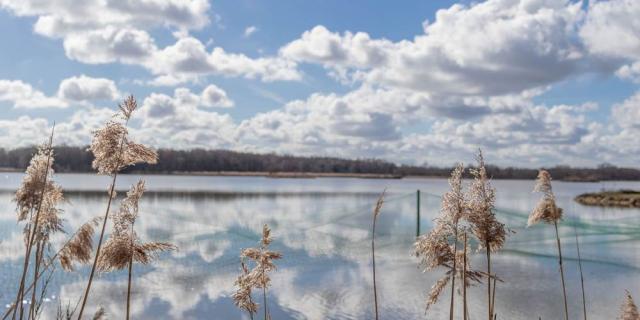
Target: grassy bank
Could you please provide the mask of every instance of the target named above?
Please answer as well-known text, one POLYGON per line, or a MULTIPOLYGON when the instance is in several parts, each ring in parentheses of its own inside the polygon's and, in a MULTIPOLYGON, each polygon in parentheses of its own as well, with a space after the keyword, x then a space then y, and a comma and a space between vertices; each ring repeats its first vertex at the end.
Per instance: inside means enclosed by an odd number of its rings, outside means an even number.
POLYGON ((617 207, 640 208, 640 191, 628 190, 619 190, 617 191, 606 191, 594 193, 587 193, 579 195, 575 199, 577 202, 585 205, 612 207, 617 207))

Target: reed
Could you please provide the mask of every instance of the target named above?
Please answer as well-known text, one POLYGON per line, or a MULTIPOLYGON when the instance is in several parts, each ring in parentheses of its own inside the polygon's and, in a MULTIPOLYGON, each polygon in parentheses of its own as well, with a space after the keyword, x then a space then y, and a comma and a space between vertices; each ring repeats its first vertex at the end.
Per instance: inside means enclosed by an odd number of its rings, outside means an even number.
POLYGON ((102 223, 101 230, 91 270, 83 296, 81 307, 78 316, 78 320, 81 320, 89 296, 92 283, 98 264, 107 222, 109 215, 112 202, 115 196, 115 185, 117 180, 118 172, 128 166, 138 163, 156 164, 157 160, 157 155, 155 151, 143 145, 132 142, 128 136, 127 125, 133 113, 137 108, 137 102, 133 96, 129 96, 118 106, 121 111, 114 115, 114 119, 107 122, 103 128, 94 132, 90 149, 95 158, 91 166, 97 170, 99 174, 111 176, 112 180, 109 189, 107 204, 102 223))
POLYGON ((569 319, 567 298, 565 280, 564 275, 561 245, 558 229, 558 223, 562 218, 563 210, 556 205, 555 196, 552 189, 551 181, 552 179, 550 174, 545 170, 540 170, 538 176, 534 191, 544 194, 530 215, 528 221, 527 226, 533 225, 539 222, 544 222, 553 225, 555 229, 556 241, 558 251, 559 265, 563 295, 564 307, 564 316, 565 320, 569 319))
POLYGON ((373 211, 372 221, 372 237, 371 241, 372 261, 373 292, 374 296, 374 308, 375 320, 379 319, 378 301, 378 297, 376 281, 376 276, 375 253, 375 235, 376 225, 377 219, 381 212, 382 206, 384 202, 384 197, 386 192, 386 188, 379 197, 377 201, 373 211))
MULTIPOLYGON (((34 274, 34 279, 29 286, 24 289, 24 293, 28 293, 35 287, 35 283, 40 279, 47 270, 55 269, 55 262, 59 260, 60 264, 65 271, 73 271, 73 263, 75 262, 88 263, 91 257, 92 238, 94 232, 94 228, 99 222, 99 216, 86 223, 73 233, 58 251, 52 256, 44 264, 39 272, 34 274), (88 257, 83 256, 86 249, 79 249, 77 248, 88 247, 88 257)), ((2 320, 6 319, 16 308, 16 304, 11 304, 4 314, 2 320)), ((49 272, 52 274, 53 270, 49 272)))
POLYGON ((143 243, 134 231, 134 226, 139 214, 139 202, 145 190, 145 184, 143 180, 140 180, 131 187, 117 212, 111 216, 113 224, 113 231, 105 243, 101 254, 98 259, 98 270, 102 272, 126 269, 128 269, 128 278, 126 308, 126 319, 130 319, 130 306, 132 282, 133 263, 149 264, 157 257, 159 253, 175 249, 172 244, 163 242, 149 242, 143 243))
POLYGON ((618 318, 620 320, 640 320, 640 314, 636 305, 629 291, 626 291, 625 296, 625 300, 621 306, 620 315, 618 318))
POLYGON ((269 273, 277 269, 274 260, 282 259, 283 255, 279 252, 270 250, 269 246, 272 242, 271 231, 266 223, 262 230, 262 236, 258 247, 254 248, 247 248, 242 250, 240 255, 243 269, 242 280, 242 285, 237 287, 240 293, 236 292, 234 296, 234 301, 238 307, 249 312, 253 318, 253 312, 257 312, 257 306, 251 299, 251 288, 261 289, 263 294, 263 301, 264 319, 267 320, 271 319, 267 305, 267 289, 271 281, 269 273), (244 263, 244 258, 253 261, 254 267, 250 272, 244 263))
MULTIPOLYGON (((31 160, 22 182, 15 195, 14 199, 18 213, 18 222, 28 220, 24 229, 25 241, 25 254, 22 272, 14 304, 17 308, 13 308, 12 319, 15 319, 17 314, 22 320, 24 312, 22 303, 25 292, 25 283, 31 258, 32 248, 36 245, 34 280, 39 268, 41 250, 47 242, 51 234, 62 230, 61 220, 58 216, 59 212, 56 205, 63 200, 62 191, 49 177, 53 174, 53 151, 52 147, 55 128, 54 124, 47 144, 40 147, 31 160), (18 307, 20 306, 18 315, 18 307)), ((32 318, 34 300, 29 310, 29 317, 32 318)), ((31 298, 35 299, 35 289, 31 298)))
POLYGON ((495 206, 495 190, 492 186, 485 167, 485 163, 482 151, 480 149, 477 156, 477 168, 471 170, 474 179, 470 186, 469 197, 469 210, 468 219, 471 226, 471 230, 473 234, 478 241, 479 249, 484 249, 486 253, 487 269, 487 300, 488 320, 492 320, 494 311, 492 304, 492 283, 491 279, 493 276, 491 272, 491 253, 500 250, 504 245, 506 238, 506 233, 504 224, 498 221, 493 211, 495 206))
MULTIPOLYGON (((480 273, 470 270, 465 251, 459 251, 457 245, 462 239, 458 238, 467 232, 468 226, 466 221, 469 211, 468 203, 462 183, 462 177, 464 170, 463 164, 459 164, 453 171, 449 180, 450 190, 443 195, 440 213, 436 219, 434 228, 426 234, 420 236, 414 244, 414 255, 420 259, 419 263, 424 272, 432 270, 439 267, 443 267, 447 269, 445 276, 438 281, 431 289, 427 296, 426 311, 435 303, 446 285, 451 281, 451 296, 449 318, 453 320, 454 314, 455 278, 460 276, 464 293, 472 281, 480 282, 480 273)), ((463 308, 463 317, 466 317, 466 308, 463 308)))
POLYGON ((253 301, 252 296, 252 291, 256 281, 255 274, 249 272, 249 270, 243 258, 241 258, 241 268, 242 272, 237 278, 234 284, 237 288, 237 290, 232 296, 235 305, 239 308, 248 312, 251 320, 255 319, 253 316, 258 310, 258 305, 253 301))

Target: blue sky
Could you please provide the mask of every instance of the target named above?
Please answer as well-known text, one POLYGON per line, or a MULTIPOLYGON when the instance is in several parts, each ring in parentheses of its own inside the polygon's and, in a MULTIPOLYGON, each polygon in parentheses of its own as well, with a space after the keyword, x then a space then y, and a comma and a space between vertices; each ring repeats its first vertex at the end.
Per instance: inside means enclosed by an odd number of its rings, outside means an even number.
POLYGON ((183 148, 221 148, 248 151, 386 159, 400 163, 449 165, 457 161, 471 161, 476 148, 483 148, 489 160, 496 164, 534 167, 561 164, 593 166, 603 162, 638 167, 640 122, 638 83, 640 79, 640 28, 634 19, 640 12, 640 3, 629 0, 579 2, 534 0, 442 1, 280 1, 133 0, 128 2, 0 0, 0 40, 3 45, 0 56, 0 146, 8 148, 41 143, 54 120, 59 126, 58 143, 81 145, 89 143, 92 131, 107 119, 125 95, 134 94, 141 106, 130 130, 135 139, 160 147, 183 148))

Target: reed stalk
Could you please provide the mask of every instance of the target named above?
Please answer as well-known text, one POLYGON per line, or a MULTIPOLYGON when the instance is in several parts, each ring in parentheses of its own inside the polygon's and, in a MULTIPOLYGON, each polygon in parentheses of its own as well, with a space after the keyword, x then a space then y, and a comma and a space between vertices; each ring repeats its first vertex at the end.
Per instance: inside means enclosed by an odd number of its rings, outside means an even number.
POLYGON ((111 176, 112 180, 109 192, 109 197, 104 215, 99 239, 94 259, 78 316, 78 320, 82 318, 100 256, 103 243, 106 226, 110 211, 111 205, 115 195, 115 187, 119 171, 126 166, 138 163, 147 163, 154 164, 157 160, 157 154, 153 151, 142 145, 133 143, 127 139, 127 126, 132 114, 137 107, 137 102, 133 96, 129 96, 118 106, 121 112, 116 115, 124 119, 124 124, 112 121, 108 122, 104 128, 94 132, 94 136, 91 147, 91 150, 95 158, 91 166, 98 170, 98 174, 106 174, 111 176))
MULTIPOLYGON (((44 243, 45 245, 44 241, 41 241, 36 244, 36 261, 35 265, 34 274, 38 274, 40 265, 43 257, 44 243)), ((28 319, 35 319, 36 291, 37 293, 37 282, 34 282, 34 288, 32 291, 31 303, 30 308, 28 319)))
MULTIPOLYGON (((81 320, 83 315, 86 304, 91 287, 97 264, 98 260, 100 256, 100 252, 102 245, 106 226, 112 201, 114 197, 114 192, 117 175, 115 172, 112 179, 112 183, 109 192, 109 199, 107 205, 102 223, 101 231, 96 252, 92 266, 90 274, 86 288, 84 292, 80 310, 77 319, 81 320)), ((124 142, 124 137, 121 144, 120 151, 122 150, 122 146, 124 142)))
POLYGON ((376 281, 376 276, 375 253, 375 234, 377 218, 379 215, 384 201, 384 197, 386 190, 384 190, 378 199, 373 213, 372 234, 371 244, 372 256, 372 267, 373 283, 374 299, 374 303, 375 319, 377 320, 379 319, 378 302, 377 288, 376 281))
POLYGON ((561 247, 560 239, 558 231, 557 222, 554 222, 555 231, 556 235, 557 245, 559 257, 559 267, 561 276, 561 280, 563 292, 564 307, 565 315, 565 320, 569 320, 568 311, 568 307, 565 282, 563 267, 563 263, 561 247))
MULTIPOLYGON (((266 286, 263 286, 263 298, 264 316, 264 320, 268 320, 269 318, 268 314, 267 297, 266 290, 266 286)), ((261 276, 263 280, 261 281, 264 281, 264 270, 261 276)))
POLYGON ((130 252, 130 256, 128 270, 128 277, 127 296, 126 315, 126 319, 129 320, 130 316, 130 301, 131 293, 132 275, 133 271, 132 269, 133 265, 134 249, 134 225, 135 219, 131 224, 131 231, 130 252))
POLYGON ((578 263, 580 275, 581 286, 582 296, 583 312, 584 320, 587 320, 586 296, 585 291, 584 285, 583 268, 582 270, 581 256, 577 229, 574 224, 574 232, 576 240, 576 247, 578 259, 578 263))
MULTIPOLYGON (((38 273, 34 274, 34 279, 29 286, 25 288, 24 292, 28 293, 34 288, 35 284, 46 271, 50 268, 55 265, 55 261, 60 257, 63 252, 71 242, 75 239, 78 234, 83 228, 78 228, 80 229, 76 230, 56 253, 48 259, 46 263, 44 263, 43 268, 38 273)), ((5 320, 16 308, 16 304, 11 304, 2 316, 2 320, 5 320)))
MULTIPOLYGON (((451 280, 452 283, 451 288, 450 307, 449 320, 453 320, 454 316, 454 307, 455 287, 455 281, 457 270, 456 268, 458 266, 456 265, 457 259, 453 258, 453 262, 451 280)), ((458 223, 457 220, 454 226, 454 257, 457 252, 458 232, 458 223)))
MULTIPOLYGON (((32 229, 30 226, 28 235, 29 237, 27 244, 20 283, 15 302, 16 306, 22 304, 24 293, 24 287, 29 264, 30 261, 31 249, 33 245, 38 228, 40 215, 42 207, 42 203, 46 192, 47 181, 52 152, 52 146, 55 129, 55 122, 52 128, 47 147, 47 151, 46 170, 44 174, 42 185, 42 190, 40 190, 40 195, 36 210, 35 219, 32 229)), ((20 320, 23 316, 23 309, 21 305, 20 310, 20 320)), ((12 318, 15 319, 16 315, 16 309, 14 309, 12 318)))
POLYGON ((488 320, 492 320, 493 318, 492 302, 491 277, 491 254, 490 245, 488 241, 487 240, 486 245, 487 271, 487 298, 488 320))
POLYGON ((463 252, 463 278, 462 282, 463 288, 463 319, 466 320, 468 319, 467 296, 467 281, 466 277, 467 271, 467 234, 465 231, 463 234, 464 251, 463 252))

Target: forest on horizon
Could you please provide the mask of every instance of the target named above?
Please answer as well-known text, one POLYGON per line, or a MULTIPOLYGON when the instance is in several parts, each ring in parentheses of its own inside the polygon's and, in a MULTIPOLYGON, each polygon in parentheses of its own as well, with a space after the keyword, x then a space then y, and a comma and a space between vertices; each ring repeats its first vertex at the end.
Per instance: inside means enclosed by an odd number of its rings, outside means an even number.
MULTIPOLYGON (((137 165, 125 170, 129 172, 150 173, 188 173, 233 172, 307 173, 370 174, 391 175, 399 177, 412 176, 449 177, 452 167, 398 165, 391 162, 378 159, 348 159, 333 157, 316 157, 284 155, 270 153, 266 154, 220 150, 193 149, 187 150, 158 149, 159 159, 156 165, 137 165)), ((640 169, 624 168, 608 164, 602 164, 594 168, 585 168, 565 166, 555 166, 547 169, 557 180, 574 181, 640 180, 640 169)), ((60 146, 54 148, 56 156, 54 168, 57 172, 92 172, 91 164, 93 156, 86 147, 60 146)), ((0 147, 0 168, 4 170, 22 170, 26 168, 32 156, 36 151, 36 147, 24 147, 8 150, 0 147)), ((487 166, 490 176, 495 179, 535 179, 538 173, 538 169, 526 168, 487 166)))

